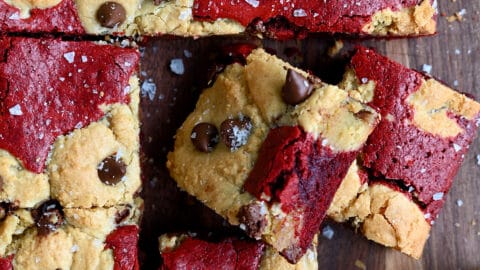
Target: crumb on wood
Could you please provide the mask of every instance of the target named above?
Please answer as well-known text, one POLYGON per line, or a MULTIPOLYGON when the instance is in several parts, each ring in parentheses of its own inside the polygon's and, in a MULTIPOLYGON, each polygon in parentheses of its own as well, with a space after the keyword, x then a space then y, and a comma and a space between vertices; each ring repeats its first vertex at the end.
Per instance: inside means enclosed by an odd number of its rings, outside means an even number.
POLYGON ((366 270, 367 268, 364 262, 362 261, 357 259, 355 262, 355 266, 359 269, 366 270))

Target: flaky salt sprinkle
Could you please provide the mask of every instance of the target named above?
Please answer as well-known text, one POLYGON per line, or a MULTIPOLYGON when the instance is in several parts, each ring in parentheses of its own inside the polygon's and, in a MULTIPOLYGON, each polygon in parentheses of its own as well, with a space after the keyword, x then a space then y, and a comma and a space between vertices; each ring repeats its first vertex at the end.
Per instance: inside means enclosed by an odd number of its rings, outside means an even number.
POLYGON ((463 206, 464 202, 460 199, 459 198, 456 202, 457 206, 459 207, 463 206))
POLYGON ((14 116, 19 116, 23 115, 23 113, 20 105, 18 104, 14 106, 9 109, 9 113, 14 116))
POLYGON ((10 17, 9 15, 9 19, 14 20, 19 20, 20 18, 20 16, 18 12, 13 13, 10 17))
POLYGON ((75 244, 71 247, 71 250, 70 248, 71 253, 74 253, 78 251, 79 250, 79 246, 75 244))
POLYGON ((72 64, 74 62, 75 58, 75 52, 67 52, 69 53, 65 53, 63 56, 67 61, 68 63, 72 64))
POLYGON ((179 20, 185 21, 192 17, 192 10, 190 9, 185 9, 187 10, 182 10, 179 15, 179 20))
POLYGON ((330 240, 332 239, 334 235, 334 233, 333 229, 328 225, 326 226, 322 229, 322 236, 330 240))
POLYGON ((454 143, 453 145, 455 152, 458 152, 463 148, 459 145, 454 143))
POLYGON ((444 193, 442 192, 437 192, 439 193, 435 193, 432 198, 433 198, 434 201, 438 201, 443 199, 444 193))
POLYGON ((306 17, 307 15, 306 11, 303 9, 295 9, 293 12, 293 16, 296 17, 306 17))
POLYGON ((81 56, 81 60, 84 64, 85 63, 88 61, 88 57, 84 55, 81 56))
POLYGON ((183 75, 185 71, 183 60, 184 59, 179 58, 175 58, 171 60, 170 64, 170 68, 172 72, 178 75, 183 75))
POLYGON ((256 8, 258 7, 260 2, 257 0, 246 0, 244 1, 253 7, 256 8))
POLYGON ((430 74, 432 70, 432 66, 427 64, 425 64, 422 66, 422 70, 428 74, 430 74))
POLYGON ((155 82, 154 84, 150 78, 149 80, 147 80, 142 83, 141 90, 142 96, 148 96, 149 99, 153 101, 153 100, 155 97, 156 91, 156 87, 155 82))

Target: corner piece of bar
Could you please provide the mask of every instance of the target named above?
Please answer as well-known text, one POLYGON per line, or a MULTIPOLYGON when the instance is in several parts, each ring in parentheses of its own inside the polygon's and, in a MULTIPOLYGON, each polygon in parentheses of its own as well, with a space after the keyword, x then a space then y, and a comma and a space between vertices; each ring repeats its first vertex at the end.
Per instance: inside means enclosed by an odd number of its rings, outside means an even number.
POLYGON ((455 176, 475 136, 480 115, 480 104, 466 95, 459 93, 430 77, 394 62, 370 49, 358 47, 341 84, 352 96, 377 109, 383 118, 369 138, 362 152, 359 169, 352 169, 337 193, 329 213, 335 220, 344 221, 353 218, 368 238, 387 246, 394 247, 415 258, 419 258, 429 234, 430 226, 438 215, 455 176))

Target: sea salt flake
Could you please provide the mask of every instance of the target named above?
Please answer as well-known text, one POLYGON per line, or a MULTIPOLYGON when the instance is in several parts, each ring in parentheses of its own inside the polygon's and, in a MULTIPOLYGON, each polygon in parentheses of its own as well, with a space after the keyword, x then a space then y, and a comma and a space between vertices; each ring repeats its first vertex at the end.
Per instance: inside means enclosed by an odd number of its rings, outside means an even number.
POLYGON ((148 80, 142 83, 141 90, 142 96, 148 96, 148 97, 152 102, 155 97, 156 91, 156 84, 148 80))
POLYGON ((454 143, 453 145, 455 152, 458 152, 463 148, 459 145, 454 143))
POLYGON ((74 62, 75 56, 75 52, 67 52, 69 53, 65 53, 63 56, 67 61, 68 63, 72 64, 74 62))
POLYGON ((84 64, 85 63, 88 61, 88 57, 84 55, 81 56, 81 60, 84 64))
POLYGON ((364 84, 368 83, 368 78, 364 77, 362 79, 361 77, 361 82, 364 84))
POLYGON ((329 226, 328 225, 326 226, 322 229, 322 233, 323 237, 324 237, 330 240, 333 238, 334 234, 334 233, 333 229, 329 226))
POLYGON ((432 198, 433 198, 434 201, 437 201, 442 200, 442 199, 444 195, 444 193, 442 192, 437 192, 439 193, 435 193, 432 198))
POLYGON ((253 7, 256 8, 258 7, 260 2, 257 0, 246 0, 244 1, 253 7))
POLYGON ((479 153, 476 157, 477 161, 477 165, 479 165, 480 167, 480 155, 479 153))
POLYGON ((20 16, 18 12, 16 12, 12 14, 9 18, 9 19, 14 20, 19 20, 20 18, 20 16))
POLYGON ((306 11, 303 9, 297 9, 293 11, 293 16, 296 17, 306 17, 307 15, 306 11))
POLYGON ((18 104, 14 106, 9 109, 9 113, 14 116, 19 116, 23 115, 23 113, 20 105, 18 104))
POLYGON ((184 59, 178 58, 174 58, 176 59, 172 59, 170 63, 170 68, 172 72, 178 75, 183 75, 185 71, 183 60, 184 59))
POLYGON ((427 64, 424 64, 422 67, 422 69, 425 73, 430 74, 432 70, 432 66, 427 64))
POLYGON ((184 56, 188 58, 191 58, 193 56, 192 52, 191 52, 188 50, 184 50, 184 56))
POLYGON ((185 9, 187 10, 182 10, 180 13, 179 18, 178 16, 179 20, 180 20, 184 21, 190 18, 191 16, 192 18, 192 10, 190 9, 185 9))
POLYGON ((461 207, 462 205, 463 207, 464 202, 460 199, 459 198, 456 202, 457 206, 461 207))
POLYGON ((75 244, 71 247, 71 250, 70 248, 71 253, 74 253, 78 251, 79 250, 79 246, 75 244))

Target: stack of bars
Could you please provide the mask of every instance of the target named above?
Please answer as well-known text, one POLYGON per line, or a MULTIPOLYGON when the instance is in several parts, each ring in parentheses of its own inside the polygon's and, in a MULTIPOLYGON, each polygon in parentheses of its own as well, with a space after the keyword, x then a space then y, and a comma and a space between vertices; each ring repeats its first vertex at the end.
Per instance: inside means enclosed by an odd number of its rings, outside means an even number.
MULTIPOLYGON (((195 108, 176 134, 175 149, 169 154, 167 166, 179 187, 197 198, 231 223, 240 227, 252 238, 265 242, 289 262, 292 269, 314 269, 311 247, 322 221, 326 215, 339 222, 350 221, 369 239, 389 247, 395 248, 415 258, 420 257, 434 221, 480 123, 480 104, 425 75, 394 62, 370 49, 357 47, 342 81, 338 86, 328 85, 312 75, 295 68, 260 49, 253 50, 246 59, 246 65, 236 64, 228 66, 217 78, 212 87, 204 90, 195 108)), ((191 236, 162 236, 160 245, 167 269, 173 269, 188 262, 186 254, 193 250, 191 236)), ((277 257, 275 262, 264 262, 269 259, 259 256, 260 269, 276 269, 284 262, 277 257)), ((198 239, 198 247, 209 244, 198 239)))
MULTIPOLYGON (((220 267, 231 269, 317 269, 317 233, 326 216, 340 222, 350 222, 369 239, 417 258, 421 255, 432 225, 479 125, 480 104, 431 78, 393 62, 369 49, 358 46, 339 86, 329 85, 313 75, 292 66, 258 48, 248 52, 244 62, 229 65, 216 77, 213 86, 203 91, 194 110, 177 132, 174 149, 168 156, 167 168, 179 187, 246 232, 245 238, 203 239, 190 233, 161 235, 159 245, 164 269, 212 269, 220 267)), ((25 269, 139 269, 138 242, 143 203, 140 197, 139 85, 137 76, 141 53, 132 44, 133 37, 165 35, 200 36, 244 33, 281 39, 305 37, 309 33, 343 34, 364 37, 418 36, 435 34, 436 28, 436 2, 431 0, 383 1, 360 0, 320 1, 291 0, 287 6, 282 1, 170 0, 0 0, 0 270, 25 269), (105 35, 128 37, 115 46, 101 41, 105 35)))

